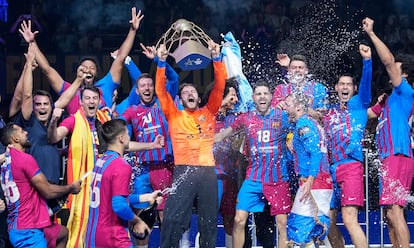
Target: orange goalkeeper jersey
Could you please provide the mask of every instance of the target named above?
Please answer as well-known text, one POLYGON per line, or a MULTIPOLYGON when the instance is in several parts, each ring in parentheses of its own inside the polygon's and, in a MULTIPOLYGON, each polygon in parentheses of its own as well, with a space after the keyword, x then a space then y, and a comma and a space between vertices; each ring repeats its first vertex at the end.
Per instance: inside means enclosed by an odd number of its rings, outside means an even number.
POLYGON ((156 76, 156 93, 161 105, 162 111, 168 121, 169 129, 169 133, 172 143, 175 165, 189 165, 214 166, 215 164, 213 153, 213 148, 215 128, 215 117, 221 105, 225 84, 226 72, 224 64, 218 61, 213 61, 215 83, 208 100, 208 103, 203 107, 193 112, 188 112, 184 110, 180 110, 176 107, 172 98, 168 93, 166 88, 165 67, 158 65, 156 76))

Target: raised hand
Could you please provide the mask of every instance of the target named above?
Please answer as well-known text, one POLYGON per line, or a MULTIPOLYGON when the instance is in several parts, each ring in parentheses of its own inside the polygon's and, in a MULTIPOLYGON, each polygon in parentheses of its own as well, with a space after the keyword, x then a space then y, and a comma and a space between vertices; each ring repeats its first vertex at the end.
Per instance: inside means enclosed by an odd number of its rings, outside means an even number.
POLYGON ((280 54, 278 53, 276 57, 277 57, 276 63, 283 67, 287 67, 286 68, 289 66, 290 60, 289 56, 286 54, 280 54))
POLYGON ((59 119, 60 117, 61 119, 62 114, 64 111, 64 109, 60 108, 55 108, 53 111, 51 121, 55 121, 59 119))
POLYGON ((119 49, 116 50, 112 52, 110 52, 110 56, 115 60, 118 54, 119 49))
POLYGON ((368 59, 371 58, 371 48, 369 46, 362 44, 359 45, 359 50, 360 54, 364 59, 368 59))
POLYGON ((32 32, 31 29, 31 20, 26 21, 22 21, 21 28, 20 26, 19 32, 28 44, 35 41, 35 36, 40 32, 38 31, 32 32))
POLYGON ((367 17, 363 19, 362 23, 362 27, 364 31, 368 34, 372 32, 373 32, 374 20, 371 19, 367 17))
POLYGON ((144 44, 140 43, 140 45, 143 50, 142 54, 143 53, 148 58, 152 60, 156 55, 156 51, 155 46, 145 46, 144 44))
POLYGON ((31 66, 32 71, 36 69, 38 66, 38 65, 35 59, 35 51, 36 47, 32 44, 29 43, 28 49, 26 53, 24 55, 26 59, 27 64, 31 66))
POLYGON ((220 48, 219 44, 215 43, 215 42, 211 40, 209 41, 208 42, 208 49, 211 50, 211 54, 212 58, 216 58, 220 56, 220 48))
POLYGON ((88 77, 91 77, 91 75, 88 71, 86 67, 82 65, 79 65, 78 69, 77 67, 77 79, 80 80, 81 80, 81 82, 88 77))
POLYGON ((144 16, 144 15, 141 14, 141 10, 138 11, 138 15, 136 12, 136 7, 133 7, 131 10, 131 20, 128 22, 131 24, 131 28, 134 30, 138 30, 140 23, 144 16))
POLYGON ((166 61, 168 54, 168 52, 166 48, 165 44, 161 44, 159 48, 157 50, 157 54, 158 58, 162 61, 166 61))

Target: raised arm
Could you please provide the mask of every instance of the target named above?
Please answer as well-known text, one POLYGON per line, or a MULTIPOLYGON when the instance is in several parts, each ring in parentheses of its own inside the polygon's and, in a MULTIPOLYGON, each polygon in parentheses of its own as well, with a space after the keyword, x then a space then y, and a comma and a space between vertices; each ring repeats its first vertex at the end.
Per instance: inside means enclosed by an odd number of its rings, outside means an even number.
POLYGON ((363 29, 371 40, 374 45, 378 55, 385 67, 392 83, 394 87, 398 87, 402 81, 402 76, 400 71, 395 62, 395 58, 389 49, 382 40, 379 39, 373 30, 374 22, 373 20, 367 17, 368 18, 363 19, 362 23, 363 29))
POLYGON ((168 119, 173 111, 177 111, 177 107, 176 109, 172 96, 168 94, 166 86, 166 80, 165 73, 166 61, 168 54, 168 50, 167 52, 166 47, 163 43, 157 50, 157 55, 159 59, 157 66, 156 79, 155 88, 156 94, 160 103, 162 111, 166 117, 168 119))
POLYGON ((358 95, 362 101, 363 105, 368 108, 371 102, 371 93, 372 71, 372 66, 371 51, 370 47, 362 44, 360 44, 359 47, 359 52, 363 59, 363 63, 362 74, 360 82, 358 95))
POLYGON ((86 68, 84 68, 81 64, 77 69, 77 75, 74 81, 60 96, 55 103, 55 107, 63 109, 67 106, 76 94, 79 88, 84 80, 88 74, 86 68))
POLYGON ((286 54, 282 53, 278 53, 276 56, 277 60, 276 59, 276 64, 277 64, 283 68, 287 69, 289 67, 290 61, 290 57, 286 54))
MULTIPOLYGON (((136 82, 141 73, 139 69, 131 59, 126 65, 132 80, 134 83, 132 88, 128 97, 129 103, 130 105, 137 104, 140 102, 139 96, 136 92, 136 82)), ((178 79, 178 75, 174 69, 166 62, 166 69, 165 73, 167 78, 167 82, 166 87, 172 98, 176 96, 178 92, 178 86, 179 81, 178 79)), ((158 65, 159 58, 156 54, 156 50, 154 46, 146 46, 140 42, 140 45, 143 51, 142 52, 147 58, 153 60, 158 65)), ((121 104, 125 104, 124 102, 121 104)))
POLYGON ((21 109, 22 101, 23 96, 22 98, 23 91, 22 93, 23 78, 23 74, 24 68, 17 82, 11 102, 9 106, 9 117, 15 116, 17 112, 21 109))
POLYGON ((32 92, 33 88, 33 80, 32 71, 38 66, 34 58, 35 57, 34 50, 33 46, 29 44, 27 53, 25 54, 26 60, 22 73, 17 83, 11 103, 9 107, 9 116, 13 116, 17 114, 21 109, 25 120, 29 119, 32 112, 33 102, 32 92))
POLYGON ((27 43, 29 44, 31 43, 35 48, 35 58, 45 76, 47 77, 51 86, 56 93, 60 93, 62 86, 64 82, 63 78, 60 75, 54 68, 50 66, 49 62, 38 46, 35 39, 36 34, 38 34, 38 31, 32 32, 31 29, 31 20, 23 21, 19 30, 20 33, 27 43))
MULTIPOLYGON (((170 94, 173 99, 177 94, 178 93, 179 81, 178 75, 174 69, 167 63, 166 64, 166 69, 167 85, 166 83, 167 90, 170 94)), ((140 44, 140 45, 143 50, 143 54, 145 54, 147 58, 151 59, 156 63, 158 63, 159 58, 156 54, 156 50, 154 46, 146 46, 141 43, 140 44)))
POLYGON ((211 54, 213 62, 214 74, 214 85, 209 97, 207 104, 207 107, 212 114, 216 114, 220 108, 224 90, 225 86, 225 80, 227 77, 227 73, 224 65, 221 60, 220 46, 216 43, 212 41, 209 41, 209 49, 212 51, 211 54))
POLYGON ((65 137, 68 135, 69 131, 66 127, 60 126, 59 128, 57 125, 58 120, 62 117, 63 109, 57 108, 55 108, 52 115, 49 126, 47 131, 48 137, 48 142, 52 144, 54 144, 60 141, 65 137))
POLYGON ((23 91, 22 97, 23 95, 21 110, 23 117, 25 120, 29 120, 33 110, 33 68, 37 68, 33 66, 35 59, 35 51, 34 53, 35 48, 33 45, 29 44, 28 50, 26 55, 26 62, 25 67, 23 73, 23 82, 22 93, 23 91))
POLYGON ((110 68, 110 72, 112 76, 113 82, 118 83, 120 83, 124 61, 130 52, 134 42, 136 34, 137 29, 138 30, 140 23, 144 16, 141 14, 141 10, 139 10, 137 14, 136 12, 136 8, 134 6, 131 10, 131 20, 129 21, 130 25, 130 28, 126 38, 123 42, 118 51, 118 53, 110 68))

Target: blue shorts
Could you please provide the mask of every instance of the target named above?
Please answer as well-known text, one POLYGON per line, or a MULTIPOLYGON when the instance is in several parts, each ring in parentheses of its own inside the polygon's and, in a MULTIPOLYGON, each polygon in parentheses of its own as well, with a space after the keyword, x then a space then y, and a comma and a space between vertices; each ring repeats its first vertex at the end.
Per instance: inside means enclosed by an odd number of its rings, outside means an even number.
POLYGON ((278 182, 266 183, 257 182, 249 180, 245 180, 243 183, 237 196, 236 210, 244 210, 248 212, 263 212, 266 200, 270 205, 270 212, 271 216, 275 216, 279 214, 289 214, 291 207, 291 196, 290 192, 289 183, 285 181, 278 182))
POLYGON ((47 242, 44 235, 43 231, 40 229, 29 229, 19 230, 13 229, 9 231, 9 236, 10 242, 13 246, 14 247, 33 247, 46 248, 47 246, 47 242))
POLYGON ((265 204, 265 199, 263 193, 263 186, 261 182, 256 182, 249 180, 245 180, 242 185, 237 196, 236 206, 236 210, 243 210, 249 212, 263 212, 265 204))
MULTIPOLYGON (((146 171, 140 174, 140 175, 135 177, 134 180, 133 194, 141 194, 152 193, 153 191, 150 181, 150 175, 148 170, 144 170, 146 171)), ((150 206, 148 202, 144 202, 142 203, 134 204, 133 207, 137 209, 142 209, 146 208, 150 206)))

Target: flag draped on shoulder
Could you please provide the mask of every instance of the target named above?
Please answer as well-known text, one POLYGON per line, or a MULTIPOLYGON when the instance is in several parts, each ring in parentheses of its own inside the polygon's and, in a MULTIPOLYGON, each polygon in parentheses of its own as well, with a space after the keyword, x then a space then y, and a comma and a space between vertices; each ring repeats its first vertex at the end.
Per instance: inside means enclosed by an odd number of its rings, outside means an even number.
MULTIPOLYGON (((78 110, 75 114, 75 125, 73 130, 69 147, 68 155, 67 176, 68 184, 80 179, 86 173, 92 171, 97 157, 97 146, 98 145, 96 130, 92 130, 86 117, 82 110, 78 110)), ((68 222, 69 235, 67 247, 83 247, 89 212, 90 192, 90 185, 91 181, 90 177, 86 177, 82 183, 82 188, 79 194, 69 196, 67 206, 70 210, 70 214, 68 222)), ((104 123, 110 119, 108 114, 99 110, 98 109, 96 116, 100 123, 104 123)))

